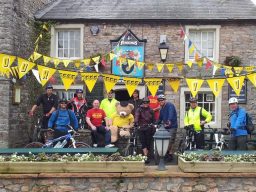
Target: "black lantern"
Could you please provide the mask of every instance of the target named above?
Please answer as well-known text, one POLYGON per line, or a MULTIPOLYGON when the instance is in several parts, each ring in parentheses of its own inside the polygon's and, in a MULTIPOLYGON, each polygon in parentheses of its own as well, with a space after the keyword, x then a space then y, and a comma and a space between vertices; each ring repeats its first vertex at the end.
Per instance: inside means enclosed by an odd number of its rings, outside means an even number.
POLYGON ((153 137, 154 137, 154 140, 158 155, 160 156, 160 160, 159 162, 158 169, 156 170, 162 171, 166 170, 164 162, 164 157, 167 151, 169 146, 169 142, 171 137, 169 132, 165 129, 163 125, 162 126, 161 124, 160 129, 157 130, 153 137))
POLYGON ((160 43, 159 47, 159 51, 162 63, 163 62, 167 61, 166 60, 169 47, 169 46, 166 45, 166 42, 161 42, 163 43, 160 43))

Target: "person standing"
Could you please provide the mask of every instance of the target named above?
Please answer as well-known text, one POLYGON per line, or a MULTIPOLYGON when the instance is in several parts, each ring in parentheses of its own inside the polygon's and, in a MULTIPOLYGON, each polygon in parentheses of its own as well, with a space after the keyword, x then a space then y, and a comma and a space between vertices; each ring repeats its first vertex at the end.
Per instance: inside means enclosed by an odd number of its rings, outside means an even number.
POLYGON ((150 100, 149 106, 154 112, 154 117, 156 121, 159 119, 160 109, 160 105, 157 99, 158 98, 155 94, 155 96, 150 95, 149 97, 148 95, 149 102, 150 100))
POLYGON ((158 96, 158 100, 160 104, 161 108, 158 122, 163 124, 165 128, 169 133, 171 137, 170 140, 170 142, 166 156, 165 156, 168 161, 172 161, 173 159, 173 152, 174 154, 173 148, 176 137, 177 129, 178 126, 177 121, 177 114, 175 106, 170 102, 167 102, 166 99, 165 95, 162 94, 158 96))
POLYGON ((29 116, 31 116, 32 117, 37 108, 42 104, 43 113, 42 124, 42 129, 47 129, 48 127, 48 122, 50 118, 52 113, 58 108, 58 97, 54 94, 53 93, 53 86, 49 84, 49 85, 46 86, 46 93, 42 94, 38 97, 36 102, 33 106, 29 112, 29 116))
POLYGON ((229 142, 229 146, 230 150, 246 150, 247 148, 246 142, 247 144, 247 138, 248 134, 246 128, 246 113, 245 109, 239 106, 238 103, 238 99, 234 97, 233 97, 229 99, 229 107, 231 111, 231 112, 229 116, 229 123, 231 131, 231 138, 229 142))
POLYGON ((139 99, 139 91, 136 89, 133 93, 131 99, 130 98, 129 103, 133 104, 134 108, 132 111, 132 115, 135 116, 135 113, 138 108, 139 108, 142 103, 142 101, 143 100, 139 99))
POLYGON ((198 149, 203 149, 204 147, 204 125, 212 120, 212 115, 203 108, 198 106, 197 99, 193 97, 191 97, 189 101, 190 103, 190 109, 186 112, 184 120, 184 125, 187 126, 192 125, 194 129, 194 135, 196 147, 198 149))

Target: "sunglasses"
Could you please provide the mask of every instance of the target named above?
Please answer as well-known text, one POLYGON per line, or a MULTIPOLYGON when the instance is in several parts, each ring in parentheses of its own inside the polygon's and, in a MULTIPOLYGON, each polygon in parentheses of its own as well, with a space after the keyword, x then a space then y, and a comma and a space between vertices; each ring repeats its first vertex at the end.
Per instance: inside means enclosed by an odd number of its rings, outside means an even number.
POLYGON ((164 101, 164 99, 160 99, 157 101, 164 101))

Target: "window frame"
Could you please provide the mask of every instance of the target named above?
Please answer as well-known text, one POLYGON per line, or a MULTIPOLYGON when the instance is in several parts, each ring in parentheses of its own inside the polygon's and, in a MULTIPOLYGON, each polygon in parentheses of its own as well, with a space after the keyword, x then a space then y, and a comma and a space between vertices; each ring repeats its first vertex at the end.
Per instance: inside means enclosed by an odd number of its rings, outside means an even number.
MULTIPOLYGON (((222 122, 221 124, 222 117, 221 119, 222 114, 221 116, 222 109, 221 111, 222 94, 220 93, 218 97, 215 97, 215 121, 213 122, 208 123, 208 126, 209 124, 211 128, 221 128, 222 122)), ((185 92, 190 92, 189 88, 185 87, 182 87, 180 91, 180 127, 182 128, 184 127, 185 109, 185 92)), ((199 94, 201 92, 207 92, 212 93, 211 89, 209 88, 200 88, 199 94)))
POLYGON ((208 31, 212 30, 215 31, 215 40, 214 45, 215 45, 213 53, 213 60, 217 62, 219 61, 219 48, 220 34, 220 30, 221 26, 219 25, 188 25, 186 26, 185 27, 185 31, 187 35, 188 33, 188 38, 185 42, 185 60, 188 61, 194 61, 194 59, 190 59, 189 56, 189 47, 188 49, 189 41, 189 31, 192 30, 200 31, 207 30, 205 31, 210 30, 208 31))
MULTIPOLYGON (((72 91, 76 92, 77 89, 82 89, 82 90, 84 89, 84 85, 71 85, 69 89, 67 91, 64 86, 65 85, 53 85, 53 91, 58 97, 57 92, 59 91, 69 92, 68 91, 74 92, 72 91)), ((68 99, 73 99, 71 98, 65 98, 68 99)), ((58 98, 61 99, 63 98, 58 98)))
POLYGON ((75 60, 79 59, 83 59, 84 57, 83 51, 84 33, 84 25, 82 24, 60 24, 62 25, 58 25, 51 27, 51 57, 53 57, 63 59, 75 60), (58 57, 58 32, 61 31, 65 31, 66 28, 67 32, 69 30, 79 30, 80 32, 80 57, 76 57, 68 58, 58 57))

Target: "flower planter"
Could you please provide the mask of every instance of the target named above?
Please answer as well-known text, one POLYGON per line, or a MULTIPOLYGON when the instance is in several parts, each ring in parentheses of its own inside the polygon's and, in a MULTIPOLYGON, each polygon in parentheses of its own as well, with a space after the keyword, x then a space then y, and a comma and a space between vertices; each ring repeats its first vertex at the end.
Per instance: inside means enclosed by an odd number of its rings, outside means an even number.
POLYGON ((94 161, 90 162, 76 162, 72 161, 74 162, 0 162, 0 173, 69 173, 88 172, 92 173, 93 172, 98 172, 104 173, 104 172, 108 173, 113 172, 123 173, 132 172, 136 173, 140 172, 144 172, 144 168, 145 168, 144 162, 140 161, 102 161, 98 162, 94 161))
POLYGON ((239 172, 256 173, 256 161, 255 163, 251 162, 234 162, 214 161, 200 161, 198 162, 186 161, 181 157, 179 157, 178 160, 178 165, 180 169, 184 172, 208 172, 206 173, 213 172, 228 172, 226 173, 233 172, 239 172))

